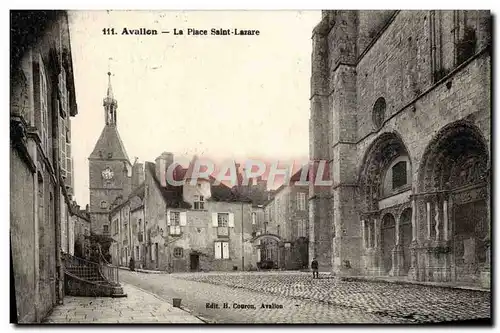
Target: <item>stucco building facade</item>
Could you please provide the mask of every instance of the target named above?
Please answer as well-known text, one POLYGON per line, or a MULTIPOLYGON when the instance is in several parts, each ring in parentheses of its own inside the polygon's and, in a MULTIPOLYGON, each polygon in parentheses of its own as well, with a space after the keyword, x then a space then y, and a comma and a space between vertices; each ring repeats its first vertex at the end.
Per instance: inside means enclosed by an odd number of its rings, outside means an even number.
POLYGON ((177 272, 194 271, 226 271, 244 268, 256 267, 256 252, 251 242, 252 234, 252 203, 248 200, 242 200, 225 185, 214 185, 214 178, 198 179, 191 185, 190 170, 195 162, 191 161, 190 168, 186 169, 179 166, 175 169, 175 181, 185 181, 184 185, 175 186, 162 182, 164 174, 173 161, 173 154, 165 152, 156 159, 155 163, 145 162, 144 169, 142 164, 134 164, 132 178, 137 174, 144 174, 142 183, 123 201, 120 197, 112 206, 109 219, 111 223, 111 234, 115 241, 111 250, 113 263, 120 265, 128 265, 130 258, 134 258, 136 268, 177 272))
POLYGON ((309 201, 310 207, 311 255, 317 255, 320 263, 328 261, 328 269, 341 274, 384 275, 402 276, 418 281, 446 281, 488 285, 490 268, 491 102, 491 17, 488 11, 324 11, 322 20, 313 31, 310 134, 310 159, 329 161, 333 186, 326 188, 310 186, 309 201))
POLYGON ((259 261, 271 260, 276 268, 289 269, 300 269, 308 267, 309 258, 308 254, 309 224, 308 204, 307 200, 309 190, 307 185, 299 185, 299 181, 302 170, 300 170, 290 178, 290 183, 282 185, 272 193, 272 197, 264 206, 264 223, 257 235, 259 238, 259 261))
POLYGON ((74 236, 73 212, 72 208, 73 180, 71 148, 71 118, 77 115, 68 20, 65 11, 12 11, 11 16, 11 90, 10 113, 10 245, 17 315, 18 322, 29 323, 41 321, 55 304, 62 302, 64 294, 64 277, 60 252, 72 253, 74 236))

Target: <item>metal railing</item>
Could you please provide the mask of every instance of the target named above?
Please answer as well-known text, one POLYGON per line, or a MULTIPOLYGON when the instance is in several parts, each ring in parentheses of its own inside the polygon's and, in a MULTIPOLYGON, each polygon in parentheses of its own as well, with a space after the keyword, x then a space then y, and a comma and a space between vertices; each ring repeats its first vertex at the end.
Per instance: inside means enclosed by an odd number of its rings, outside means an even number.
POLYGON ((64 268, 67 272, 80 278, 88 281, 100 284, 104 284, 119 285, 119 276, 118 274, 119 268, 107 262, 99 248, 99 263, 77 257, 67 253, 63 253, 64 268))
POLYGON ((100 261, 101 263, 100 267, 100 271, 105 278, 106 278, 108 282, 115 285, 119 285, 119 271, 118 267, 113 265, 107 261, 102 253, 100 245, 98 248, 100 261))
POLYGON ((104 279, 101 277, 99 264, 82 258, 76 257, 72 255, 67 253, 63 253, 64 267, 67 272, 76 276, 83 279, 94 282, 99 283, 104 282, 104 279))

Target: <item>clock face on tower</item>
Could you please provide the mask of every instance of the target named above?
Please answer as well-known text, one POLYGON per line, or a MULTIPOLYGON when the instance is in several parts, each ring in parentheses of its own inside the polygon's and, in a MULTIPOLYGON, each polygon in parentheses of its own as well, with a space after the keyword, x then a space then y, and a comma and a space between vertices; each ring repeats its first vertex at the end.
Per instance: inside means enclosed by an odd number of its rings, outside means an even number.
POLYGON ((107 180, 109 180, 113 178, 113 171, 108 167, 102 171, 102 177, 107 180))

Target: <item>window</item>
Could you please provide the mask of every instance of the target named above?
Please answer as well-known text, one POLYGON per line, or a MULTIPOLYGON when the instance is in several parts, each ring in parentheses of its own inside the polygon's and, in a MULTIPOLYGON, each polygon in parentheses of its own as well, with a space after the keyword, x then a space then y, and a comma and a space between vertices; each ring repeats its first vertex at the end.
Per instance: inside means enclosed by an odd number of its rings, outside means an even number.
POLYGON ((252 225, 255 225, 256 223, 256 213, 254 212, 252 212, 252 225))
POLYGON ((105 224, 107 225, 103 225, 103 233, 105 234, 109 234, 109 225, 105 224))
POLYGON ((265 222, 264 225, 264 233, 267 233, 267 230, 268 222, 265 222))
POLYGON ((220 236, 229 236, 229 214, 227 213, 218 213, 217 216, 217 224, 218 226, 217 231, 217 235, 220 236))
POLYGON ((203 210, 204 208, 204 197, 200 195, 195 195, 194 198, 194 209, 197 210, 203 210))
POLYGON ((102 201, 100 202, 100 206, 102 209, 106 209, 107 207, 107 202, 106 201, 102 201))
POLYGON ((279 237, 280 233, 280 225, 278 225, 277 228, 277 234, 279 237))
POLYGON ((112 152, 109 152, 108 155, 108 159, 111 159, 113 155, 112 152))
POLYGON ((297 194, 297 209, 301 211, 307 210, 306 209, 306 194, 302 192, 298 193, 297 194))
POLYGON ((136 246, 136 253, 135 260, 138 261, 140 260, 140 250, 139 246, 136 246))
POLYGON ((174 249, 174 257, 179 258, 181 258, 183 255, 183 248, 177 247, 175 248, 174 249))
POLYGON ((142 219, 138 219, 138 224, 137 225, 139 233, 140 232, 142 232, 141 226, 142 224, 142 219))
POLYGON ((48 117, 48 97, 49 99, 47 88, 47 78, 42 57, 39 54, 36 56, 37 60, 34 64, 34 79, 33 77, 34 85, 34 92, 35 112, 36 120, 38 120, 38 124, 40 132, 41 145, 45 152, 48 153, 48 143, 50 135, 48 133, 49 120, 48 117))
POLYGON ((228 213, 218 213, 217 217, 218 219, 218 227, 228 227, 229 215, 228 213))
POLYGON ((170 235, 179 235, 181 234, 180 223, 180 212, 170 212, 170 228, 169 226, 170 232, 169 230, 170 235))
POLYGON ((229 243, 227 242, 215 242, 215 259, 229 259, 229 243))
POLYGON ((401 161, 397 163, 392 167, 392 188, 394 189, 398 188, 407 184, 407 176, 406 161, 401 161))
POLYGON ((380 96, 376 101, 373 108, 372 116, 372 120, 374 125, 376 129, 378 129, 382 126, 385 119, 386 103, 384 98, 380 96))

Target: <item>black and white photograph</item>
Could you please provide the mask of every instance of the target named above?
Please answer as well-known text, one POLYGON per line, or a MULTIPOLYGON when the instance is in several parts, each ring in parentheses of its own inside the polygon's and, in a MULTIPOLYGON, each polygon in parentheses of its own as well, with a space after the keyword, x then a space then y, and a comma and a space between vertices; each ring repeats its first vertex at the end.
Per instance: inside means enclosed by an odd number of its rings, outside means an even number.
POLYGON ((63 324, 224 324, 435 325, 444 324, 492 326, 493 222, 493 11, 482 9, 384 10, 338 9, 330 2, 331 9, 241 10, 9 9, 10 93, 9 199, 10 317, 11 324, 36 324, 56 326, 63 324))

